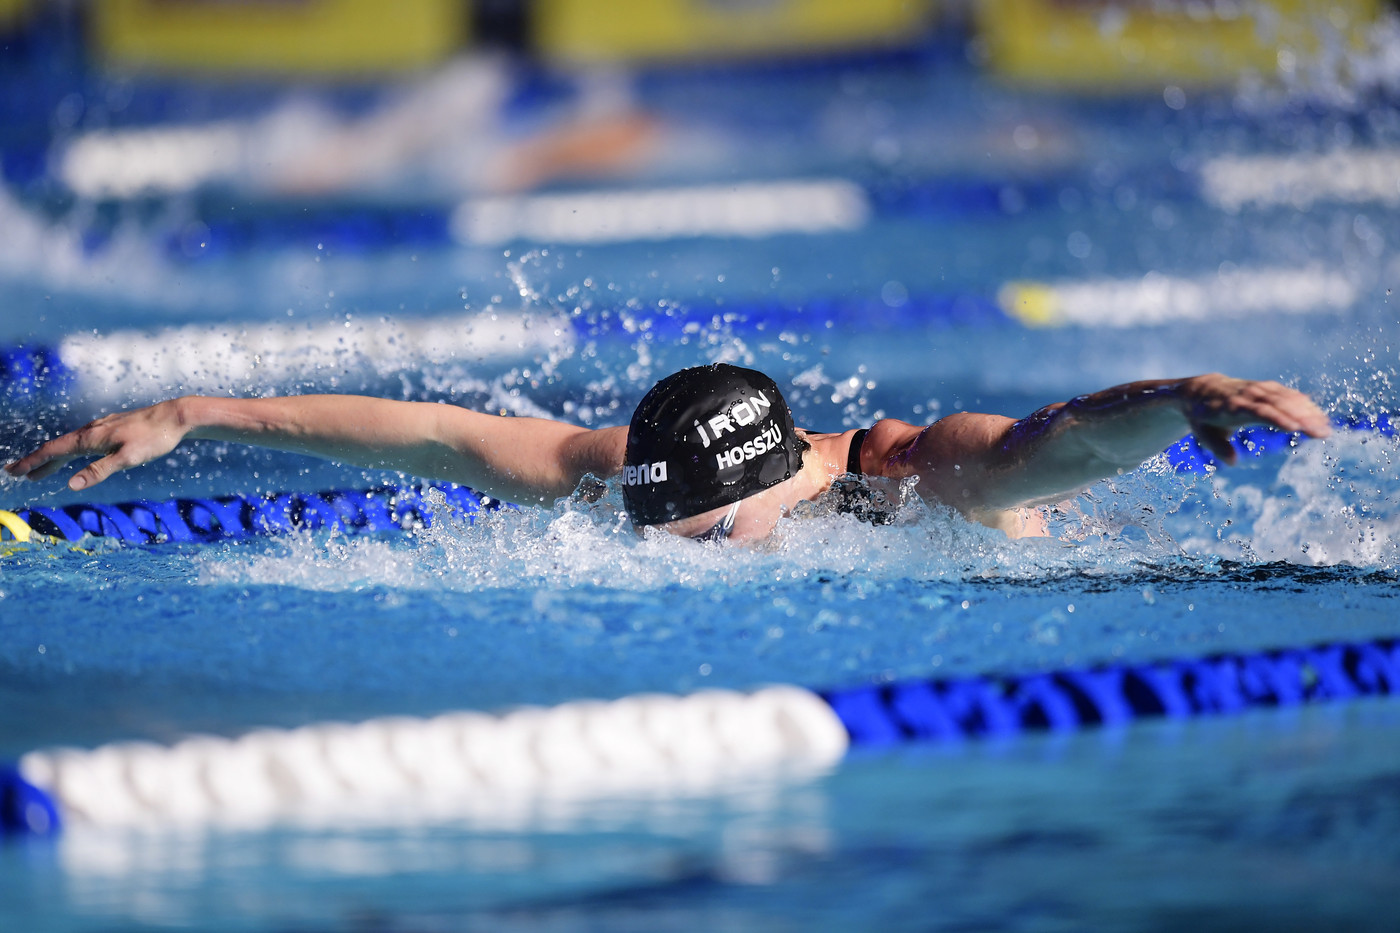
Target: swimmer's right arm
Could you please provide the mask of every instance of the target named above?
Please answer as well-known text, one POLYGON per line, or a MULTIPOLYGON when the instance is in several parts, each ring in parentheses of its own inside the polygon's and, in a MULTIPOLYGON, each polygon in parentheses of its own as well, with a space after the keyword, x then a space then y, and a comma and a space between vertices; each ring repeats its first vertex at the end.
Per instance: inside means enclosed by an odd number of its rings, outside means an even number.
POLYGON ((621 468, 626 428, 590 429, 544 419, 493 416, 449 405, 340 395, 313 395, 260 399, 236 399, 187 396, 140 409, 109 415, 51 441, 6 468, 11 475, 42 479, 77 458, 99 457, 70 478, 69 487, 78 490, 98 484, 113 474, 165 456, 186 438, 223 440, 318 456, 354 465, 467 484, 490 496, 520 503, 549 503, 572 492, 586 472, 605 478, 621 468))

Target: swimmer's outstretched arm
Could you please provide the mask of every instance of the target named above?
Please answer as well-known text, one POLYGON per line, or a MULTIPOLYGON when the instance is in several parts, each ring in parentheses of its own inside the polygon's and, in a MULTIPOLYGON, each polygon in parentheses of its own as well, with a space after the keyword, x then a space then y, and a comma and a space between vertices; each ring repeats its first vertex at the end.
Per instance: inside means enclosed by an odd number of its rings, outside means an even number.
POLYGON ((1321 438, 1331 433, 1327 417, 1306 395, 1275 382, 1256 382, 1211 374, 1181 379, 1130 383, 1048 406, 1020 420, 985 414, 961 413, 946 417, 925 429, 890 464, 895 475, 919 475, 921 494, 948 504, 973 517, 1010 508, 1062 501, 1098 480, 1133 470, 1191 431, 1221 460, 1232 465, 1237 456, 1228 439, 1235 429, 1255 423, 1321 438))
POLYGON ((42 479, 76 458, 100 457, 70 478, 69 487, 78 490, 98 484, 114 473, 162 457, 187 438, 224 440, 319 456, 358 466, 399 471, 413 475, 467 484, 488 495, 517 503, 549 503, 572 492, 586 472, 605 478, 620 469, 627 431, 621 427, 594 430, 544 419, 492 416, 445 404, 397 401, 356 396, 316 395, 261 399, 236 399, 189 396, 105 417, 48 442, 5 469, 13 475, 42 479))

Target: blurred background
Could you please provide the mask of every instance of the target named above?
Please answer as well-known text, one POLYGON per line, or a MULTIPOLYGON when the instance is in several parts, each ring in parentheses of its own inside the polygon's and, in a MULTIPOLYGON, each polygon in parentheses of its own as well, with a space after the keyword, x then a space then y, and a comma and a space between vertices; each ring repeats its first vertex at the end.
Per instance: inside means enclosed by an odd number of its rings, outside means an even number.
POLYGON ((335 386, 419 396, 467 388, 464 373, 569 418, 608 419, 660 369, 723 355, 780 369, 826 422, 964 404, 1017 404, 1148 372, 1226 368, 1252 375, 1291 374, 1337 397, 1376 331, 1391 324, 1386 288, 1397 276, 1400 56, 1395 9, 1381 0, 1192 0, 1152 3, 1081 0, 441 0, 0 0, 0 381, 26 417, 6 419, 9 433, 60 397, 72 415, 185 390, 245 392, 335 386), (889 354, 892 334, 916 340, 924 352, 889 354), (340 356, 304 358, 309 346, 340 356))

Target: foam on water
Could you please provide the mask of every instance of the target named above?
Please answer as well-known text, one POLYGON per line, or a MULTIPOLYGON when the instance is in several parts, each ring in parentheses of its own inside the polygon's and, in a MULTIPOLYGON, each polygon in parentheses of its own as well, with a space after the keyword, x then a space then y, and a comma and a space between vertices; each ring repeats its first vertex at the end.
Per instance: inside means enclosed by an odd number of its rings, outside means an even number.
POLYGON ((1390 570, 1400 565, 1400 482, 1396 462, 1400 447, 1396 439, 1361 434, 1337 436, 1325 444, 1308 444, 1285 459, 1276 479, 1268 484, 1236 480, 1226 474, 1217 478, 1209 524, 1217 531, 1215 542, 1189 535, 1182 544, 1188 548, 1200 547, 1226 556, 1256 560, 1278 560, 1311 565, 1347 565, 1390 570))
POLYGON ((1052 537, 1016 540, 924 503, 908 488, 887 490, 903 501, 893 525, 874 526, 816 504, 779 523, 771 539, 755 547, 699 545, 652 530, 638 536, 626 521, 615 491, 594 503, 563 499, 553 510, 523 509, 480 514, 473 523, 445 520, 403 539, 298 535, 260 553, 204 551, 194 557, 201 583, 285 584, 312 590, 347 591, 376 587, 462 592, 531 590, 562 591, 581 586, 628 592, 758 589, 832 578, 853 578, 875 585, 911 580, 949 581, 1034 580, 1068 574, 1130 579, 1147 571, 1190 579, 1219 571, 1219 561, 1353 566, 1388 571, 1400 567, 1400 477, 1396 476, 1396 439, 1341 433, 1327 442, 1312 442, 1268 462, 1204 477, 1175 474, 1162 458, 1133 474, 1097 485, 1084 495, 1050 511, 1052 537))

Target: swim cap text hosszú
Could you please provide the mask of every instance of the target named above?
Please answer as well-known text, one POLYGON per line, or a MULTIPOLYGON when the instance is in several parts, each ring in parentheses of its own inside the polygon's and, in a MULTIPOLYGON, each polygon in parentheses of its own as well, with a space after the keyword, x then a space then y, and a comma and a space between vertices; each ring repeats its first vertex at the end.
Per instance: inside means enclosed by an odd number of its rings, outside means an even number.
POLYGON ((640 402, 631 420, 621 481, 628 514, 636 525, 652 525, 690 517, 743 499, 794 476, 801 468, 801 453, 808 445, 796 437, 791 414, 774 381, 760 372, 720 363, 681 371, 657 383, 640 402))

